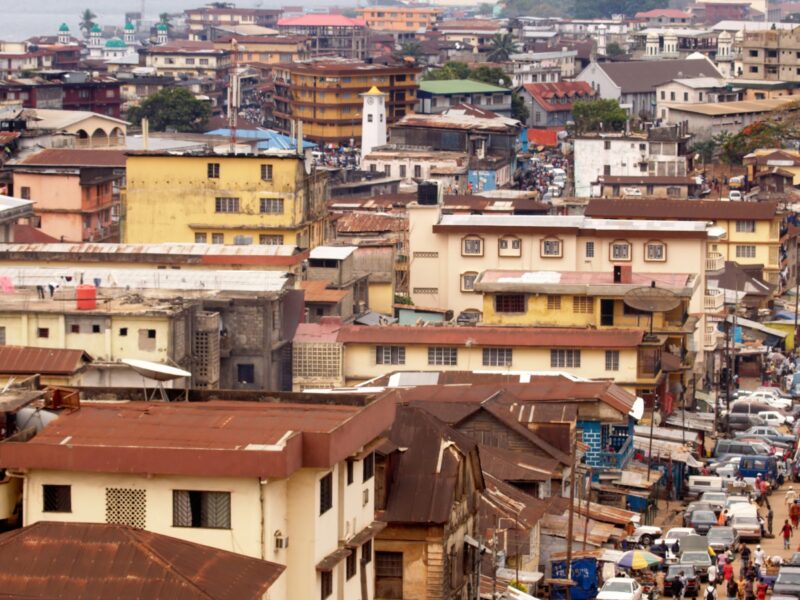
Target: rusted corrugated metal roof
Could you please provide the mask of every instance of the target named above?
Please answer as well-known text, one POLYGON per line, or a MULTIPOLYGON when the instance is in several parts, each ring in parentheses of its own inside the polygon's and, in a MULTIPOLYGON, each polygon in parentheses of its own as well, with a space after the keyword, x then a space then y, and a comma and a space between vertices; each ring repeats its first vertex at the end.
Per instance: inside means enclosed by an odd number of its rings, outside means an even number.
POLYGON ((331 281, 321 280, 307 280, 300 283, 300 287, 304 292, 304 298, 306 302, 319 303, 336 303, 340 302, 347 297, 349 292, 345 290, 329 289, 327 287, 331 281))
POLYGON ((547 481, 555 477, 559 463, 555 460, 540 456, 534 456, 529 453, 516 452, 505 449, 487 446, 480 444, 481 463, 484 474, 488 473, 506 482, 534 482, 547 481))
POLYGON ((84 149, 45 149, 27 158, 20 163, 23 166, 79 167, 102 167, 125 168, 126 164, 126 157, 124 151, 101 149, 94 150, 84 149))
POLYGON ((87 363, 91 362, 92 358, 83 350, 77 350, 29 347, 23 346, 0 346, 0 374, 6 375, 15 374, 68 375, 76 374, 87 363))
POLYGON ((372 327, 366 326, 343 326, 339 332, 339 342, 348 343, 429 344, 463 346, 469 343, 474 346, 537 347, 613 348, 637 347, 642 341, 643 330, 601 330, 581 328, 491 327, 439 327, 393 326, 372 327))
POLYGON ((408 230, 408 218, 404 215, 395 215, 351 212, 342 215, 336 222, 336 230, 338 234, 357 233, 374 233, 397 232, 408 230))
POLYGON ((0 535, 0 595, 7 597, 49 600, 53 598, 168 598, 178 600, 227 600, 260 599, 286 568, 281 565, 122 525, 75 523, 38 522, 27 527, 0 535))

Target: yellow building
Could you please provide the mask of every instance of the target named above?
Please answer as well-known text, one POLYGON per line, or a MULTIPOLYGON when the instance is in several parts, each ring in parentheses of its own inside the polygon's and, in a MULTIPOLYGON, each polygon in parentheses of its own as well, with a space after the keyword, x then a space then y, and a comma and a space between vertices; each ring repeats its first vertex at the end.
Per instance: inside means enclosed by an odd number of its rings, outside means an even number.
POLYGON ((287 566, 265 597, 271 600, 294 600, 298 598, 325 598, 347 600, 361 597, 362 584, 366 584, 369 598, 373 598, 374 564, 373 537, 382 527, 374 522, 376 475, 373 448, 376 439, 392 424, 396 405, 388 395, 362 406, 221 401, 172 403, 121 402, 97 404, 83 402, 80 410, 63 412, 55 422, 31 438, 3 445, 0 456, 3 465, 23 472, 23 525, 46 521, 123 524, 287 566), (109 433, 98 442, 98 432, 109 433))
POLYGON ((720 262, 719 268, 724 267, 724 261, 734 261, 742 265, 763 265, 763 279, 774 285, 779 285, 781 266, 781 231, 783 216, 778 210, 777 202, 764 201, 758 202, 688 201, 660 198, 656 199, 615 200, 591 200, 586 210, 586 216, 609 219, 646 219, 663 221, 704 221, 713 225, 719 232, 717 239, 709 240, 708 249, 709 257, 720 262))
POLYGON ((313 247, 323 242, 325 237, 325 203, 327 192, 327 176, 323 171, 307 170, 306 158, 291 151, 272 151, 267 154, 254 155, 194 154, 179 155, 150 153, 138 153, 129 155, 127 165, 127 197, 123 228, 123 240, 130 243, 151 243, 184 242, 222 244, 294 245, 301 248, 313 247))
POLYGON ((359 95, 375 87, 386 94, 386 120, 390 125, 413 111, 416 101, 417 79, 422 69, 404 64, 388 65, 341 59, 276 66, 274 70, 275 80, 275 115, 278 129, 285 133, 291 132, 291 121, 303 121, 305 136, 319 143, 332 143, 347 145, 360 142, 361 135, 363 98, 359 95))
MULTIPOLYGON (((240 64, 251 63, 271 64, 286 63, 292 63, 304 60, 310 57, 310 43, 307 37, 291 35, 260 35, 242 37, 238 38, 238 60, 240 64)), ((214 47, 220 50, 231 50, 231 37, 225 37, 215 40, 214 47)))
POLYGON ((413 33, 429 29, 436 23, 439 16, 442 12, 441 8, 419 7, 406 7, 398 4, 397 6, 373 6, 362 8, 357 11, 366 22, 370 30, 407 33, 413 33))

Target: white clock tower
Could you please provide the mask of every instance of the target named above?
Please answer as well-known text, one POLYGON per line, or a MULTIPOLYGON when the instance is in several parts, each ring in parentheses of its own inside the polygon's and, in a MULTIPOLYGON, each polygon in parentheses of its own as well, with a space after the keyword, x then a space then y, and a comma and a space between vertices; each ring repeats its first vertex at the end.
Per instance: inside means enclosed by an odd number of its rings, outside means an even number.
POLYGON ((378 88, 373 86, 368 92, 359 95, 363 97, 362 120, 361 160, 376 147, 387 144, 386 107, 386 98, 388 94, 381 92, 378 88))

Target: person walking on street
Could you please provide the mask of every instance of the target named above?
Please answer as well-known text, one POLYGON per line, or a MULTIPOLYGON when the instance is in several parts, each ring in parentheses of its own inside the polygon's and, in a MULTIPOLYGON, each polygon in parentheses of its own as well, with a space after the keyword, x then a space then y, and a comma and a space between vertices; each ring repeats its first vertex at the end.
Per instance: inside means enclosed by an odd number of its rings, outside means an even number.
POLYGON ((709 582, 709 584, 706 589, 704 597, 704 600, 716 600, 717 596, 715 586, 709 582))
POLYGON ((770 537, 774 536, 773 535, 773 522, 774 514, 772 508, 768 503, 767 522, 767 527, 770 537))
POLYGON ((746 584, 745 579, 740 577, 737 583, 737 600, 745 600, 745 590, 746 584))
POLYGON ((795 499, 789 508, 789 515, 792 522, 793 527, 796 529, 800 523, 800 503, 795 499))
POLYGON ((717 566, 713 563, 708 567, 707 573, 708 583, 709 587, 715 588, 717 584, 717 580, 718 570, 717 566))
POLYGON ((788 520, 786 520, 783 527, 781 531, 784 541, 784 548, 789 550, 790 546, 790 541, 793 530, 792 526, 790 525, 788 520))
POLYGON ((723 568, 723 579, 729 582, 734 581, 733 571, 734 573, 732 562, 727 560, 723 568))
POLYGON ((763 567, 765 558, 765 554, 760 545, 757 545, 756 550, 754 553, 754 562, 756 574, 757 578, 759 576, 763 567))
POLYGON ((679 588, 679 600, 684 600, 685 596, 687 581, 684 571, 680 571, 679 576, 676 580, 677 584, 679 588))
POLYGON ((750 561, 751 551, 749 547, 742 542, 740 553, 741 557, 740 578, 744 578, 750 561))

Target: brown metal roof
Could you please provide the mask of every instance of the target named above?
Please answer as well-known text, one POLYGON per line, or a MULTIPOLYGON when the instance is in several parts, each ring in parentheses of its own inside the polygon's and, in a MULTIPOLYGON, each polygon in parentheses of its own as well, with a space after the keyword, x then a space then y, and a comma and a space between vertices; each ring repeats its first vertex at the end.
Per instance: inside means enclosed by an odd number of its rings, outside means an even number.
POLYGON ((660 199, 617 199, 613 200, 597 199, 590 200, 584 213, 588 217, 601 218, 695 220, 723 220, 727 219, 770 220, 776 216, 778 206, 776 202, 725 202, 717 200, 704 201, 686 200, 660 199))
POLYGON ((535 482, 548 481, 556 476, 558 469, 558 461, 539 456, 534 456, 501 448, 491 447, 480 444, 481 467, 485 474, 490 474, 497 478, 507 482, 535 482))
POLYGON ((28 442, 10 442, 0 445, 0 461, 9 467, 77 471, 237 477, 286 477, 301 467, 328 468, 358 451, 388 428, 392 422, 395 406, 393 398, 377 398, 363 407, 327 404, 260 403, 229 401, 214 401, 199 403, 158 403, 136 402, 100 405, 83 405, 80 410, 64 414, 28 442))
POLYGON ((168 598, 178 600, 226 600, 261 599, 285 568, 281 565, 150 532, 119 525, 78 523, 39 522, 27 527, 0 535, 0 595, 6 598, 47 599, 60 598, 168 598))
POLYGON ((352 554, 353 550, 348 548, 337 548, 322 559, 320 561, 316 566, 316 571, 330 571, 344 559, 352 554))
MULTIPOLYGON (((399 405, 389 438, 401 449, 392 476, 387 499, 387 507, 380 519, 390 524, 444 524, 450 521, 453 504, 456 500, 458 478, 462 463, 471 457, 469 466, 473 468, 473 480, 477 489, 482 490, 484 486, 476 442, 457 431, 443 424, 422 409, 399 405)), ((473 504, 474 495, 465 490, 470 512, 477 507, 473 504)))
POLYGON ((398 232, 408 230, 408 221, 406 216, 391 216, 386 214, 364 213, 351 212, 344 214, 337 219, 335 227, 338 234, 359 233, 375 233, 398 232))
POLYGON ((80 167, 103 167, 126 168, 126 157, 124 152, 119 150, 96 150, 74 149, 45 149, 25 159, 20 164, 24 166, 80 167))
POLYGON ((352 325, 343 327, 339 330, 338 339, 341 343, 392 344, 428 344, 465 346, 468 342, 474 346, 525 347, 622 348, 639 346, 643 336, 642 330, 602 330, 574 328, 500 327, 448 327, 384 326, 377 327, 352 325))
POLYGON ((347 297, 349 292, 344 290, 328 289, 330 281, 324 280, 307 280, 300 283, 300 287, 304 292, 304 296, 305 302, 318 303, 329 303, 334 304, 340 302, 347 297))
POLYGON ((83 350, 77 350, 29 347, 23 346, 0 346, 0 374, 7 375, 17 374, 72 375, 79 371, 93 359, 83 350))

